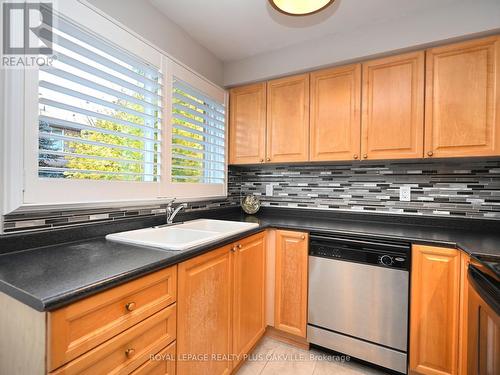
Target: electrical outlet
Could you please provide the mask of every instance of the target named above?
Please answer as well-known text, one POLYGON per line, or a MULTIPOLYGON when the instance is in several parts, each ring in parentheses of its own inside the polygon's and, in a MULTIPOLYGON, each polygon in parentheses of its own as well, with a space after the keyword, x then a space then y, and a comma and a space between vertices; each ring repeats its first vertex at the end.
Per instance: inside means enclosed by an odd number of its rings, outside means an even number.
POLYGON ((401 186, 399 192, 399 197, 400 201, 404 201, 408 202, 411 201, 411 187, 409 186, 401 186))
POLYGON ((269 184, 267 185, 266 186, 266 196, 273 196, 273 184, 269 184))

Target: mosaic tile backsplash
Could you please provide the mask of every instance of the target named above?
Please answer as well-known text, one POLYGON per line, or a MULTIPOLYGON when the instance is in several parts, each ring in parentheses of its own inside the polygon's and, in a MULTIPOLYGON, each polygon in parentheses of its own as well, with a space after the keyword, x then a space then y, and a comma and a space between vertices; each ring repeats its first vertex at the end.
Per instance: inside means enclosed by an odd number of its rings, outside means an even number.
MULTIPOLYGON (((490 160, 442 160, 411 162, 362 162, 342 164, 276 165, 266 165, 247 167, 229 167, 228 199, 188 203, 187 212, 199 211, 216 208, 237 206, 242 196, 249 194, 258 195, 264 207, 281 207, 319 209, 335 211, 374 212, 396 214, 479 218, 500 220, 500 159, 490 160), (404 185, 411 186, 411 202, 399 202, 399 187, 404 185), (265 187, 273 183, 273 196, 265 196, 265 187)), ((62 227, 84 225, 91 223, 122 220, 128 218, 165 215, 165 207, 159 206, 134 207, 12 214, 4 217, 4 233, 12 233, 52 229, 62 227)))
POLYGON ((362 162, 339 165, 303 165, 243 167, 232 167, 229 189, 233 200, 237 201, 236 195, 254 194, 259 196, 264 207, 291 207, 362 212, 376 212, 399 214, 496 219, 500 219, 500 159, 490 160, 462 160, 454 159, 411 162, 362 162), (404 185, 411 186, 411 202, 399 202, 399 188, 404 185), (265 196, 265 189, 267 184, 273 184, 273 196, 265 196))
MULTIPOLYGON (((32 231, 47 230, 63 227, 84 225, 92 223, 114 221, 138 217, 165 215, 166 211, 165 205, 148 206, 116 208, 82 209, 83 210, 61 211, 42 212, 11 214, 4 217, 4 234, 32 231)), ((189 202, 187 208, 182 212, 191 212, 224 207, 234 205, 230 200, 215 200, 211 201, 189 202)))

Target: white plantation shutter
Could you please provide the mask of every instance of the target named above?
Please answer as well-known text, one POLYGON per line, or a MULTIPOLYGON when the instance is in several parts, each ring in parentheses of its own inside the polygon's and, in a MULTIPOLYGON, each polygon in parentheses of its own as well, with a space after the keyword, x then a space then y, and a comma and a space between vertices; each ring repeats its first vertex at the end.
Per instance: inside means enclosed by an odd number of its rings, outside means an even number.
POLYGON ((22 90, 22 97, 23 147, 20 153, 23 163, 21 184, 23 189, 16 201, 27 207, 62 207, 101 206, 129 204, 156 203, 166 198, 193 199, 209 199, 226 195, 226 91, 174 61, 157 49, 78 0, 65 0, 55 9, 53 25, 42 25, 40 36, 47 41, 52 30, 54 58, 53 65, 26 70, 14 80, 22 90))
POLYGON ((225 184, 226 169, 225 158, 226 131, 225 114, 225 107, 224 103, 207 95, 178 78, 174 77, 172 95, 172 183, 218 184, 225 184))
MULTIPOLYGON (((56 58, 52 66, 39 69, 39 126, 38 177, 45 178, 155 182, 160 180, 161 148, 162 90, 162 75, 159 68, 62 18, 58 17, 52 28, 54 53, 56 58)), ((41 37, 49 40, 49 25, 41 30, 41 37)))

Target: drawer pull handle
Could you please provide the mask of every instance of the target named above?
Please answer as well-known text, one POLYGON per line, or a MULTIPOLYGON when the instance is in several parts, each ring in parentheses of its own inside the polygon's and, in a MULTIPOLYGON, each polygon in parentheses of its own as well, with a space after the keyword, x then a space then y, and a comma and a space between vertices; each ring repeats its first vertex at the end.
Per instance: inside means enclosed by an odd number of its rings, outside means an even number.
POLYGON ((136 305, 135 302, 130 302, 125 305, 127 311, 131 311, 135 310, 136 305))
POLYGON ((128 359, 129 358, 133 357, 135 353, 135 350, 132 348, 130 348, 125 351, 125 354, 128 359))

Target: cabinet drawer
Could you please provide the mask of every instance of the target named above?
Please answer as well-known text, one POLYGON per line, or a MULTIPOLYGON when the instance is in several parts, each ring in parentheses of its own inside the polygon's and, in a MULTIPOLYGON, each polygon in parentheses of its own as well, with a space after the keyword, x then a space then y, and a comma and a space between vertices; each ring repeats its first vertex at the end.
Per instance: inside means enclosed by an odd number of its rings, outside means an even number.
POLYGON ((155 359, 151 359, 147 362, 142 365, 136 370, 131 374, 134 375, 175 375, 176 371, 176 363, 175 359, 176 355, 176 343, 174 342, 155 356, 155 359))
POLYGON ((49 314, 48 319, 48 364, 49 372, 72 360, 171 304, 176 301, 176 266, 154 273, 64 307, 49 314))
POLYGON ((57 375, 86 374, 90 375, 95 374, 127 374, 146 362, 150 360, 150 356, 157 353, 175 340, 176 326, 176 304, 164 309, 150 317, 77 358, 50 374, 57 375))

